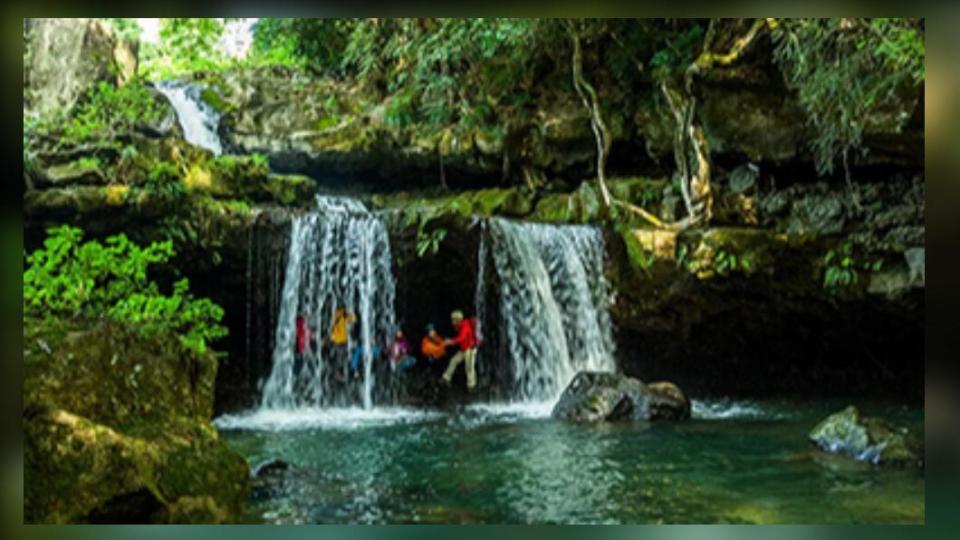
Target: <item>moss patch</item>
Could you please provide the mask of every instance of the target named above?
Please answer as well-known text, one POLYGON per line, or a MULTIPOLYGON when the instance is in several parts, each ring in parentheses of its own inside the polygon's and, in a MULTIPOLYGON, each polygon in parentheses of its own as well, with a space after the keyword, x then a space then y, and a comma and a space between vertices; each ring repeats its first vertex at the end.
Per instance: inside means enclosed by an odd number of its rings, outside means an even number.
POLYGON ((46 322, 26 320, 24 338, 25 519, 32 524, 97 521, 148 522, 217 522, 237 519, 249 491, 248 465, 242 457, 227 449, 210 423, 217 360, 211 355, 185 356, 174 335, 145 339, 116 324, 104 322, 46 322))

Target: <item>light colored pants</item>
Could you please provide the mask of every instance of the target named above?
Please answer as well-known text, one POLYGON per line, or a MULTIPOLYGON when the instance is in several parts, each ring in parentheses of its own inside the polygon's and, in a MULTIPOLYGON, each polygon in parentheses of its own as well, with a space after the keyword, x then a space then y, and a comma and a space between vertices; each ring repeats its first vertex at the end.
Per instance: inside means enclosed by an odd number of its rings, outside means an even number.
POLYGON ((450 384, 455 371, 461 362, 465 361, 466 365, 467 389, 473 389, 476 385, 476 377, 475 364, 477 349, 473 348, 464 351, 458 351, 451 359, 448 367, 443 375, 443 379, 450 384))

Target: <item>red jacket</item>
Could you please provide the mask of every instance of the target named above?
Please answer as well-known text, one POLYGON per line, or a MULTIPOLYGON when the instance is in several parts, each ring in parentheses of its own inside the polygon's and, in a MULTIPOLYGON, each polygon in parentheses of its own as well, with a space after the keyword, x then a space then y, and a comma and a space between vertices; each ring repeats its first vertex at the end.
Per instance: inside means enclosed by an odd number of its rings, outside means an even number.
POLYGON ((302 317, 297 317, 296 322, 296 349, 298 354, 302 354, 309 349, 312 337, 312 333, 308 327, 304 318, 302 317))
POLYGON ((478 342, 475 331, 475 320, 471 318, 462 320, 457 327, 457 336, 452 339, 453 344, 458 346, 463 351, 477 347, 478 342))

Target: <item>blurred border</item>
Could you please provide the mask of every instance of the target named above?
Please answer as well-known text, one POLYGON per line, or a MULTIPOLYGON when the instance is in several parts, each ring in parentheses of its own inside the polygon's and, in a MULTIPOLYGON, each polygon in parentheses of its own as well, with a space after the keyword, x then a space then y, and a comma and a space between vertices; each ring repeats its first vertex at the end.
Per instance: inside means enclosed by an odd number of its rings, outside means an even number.
POLYGON ((8 194, 0 219, 0 241, 3 249, 0 342, 3 346, 3 443, 0 447, 0 523, 4 537, 15 540, 139 538, 251 538, 264 535, 277 538, 319 538, 347 536, 354 538, 400 538, 496 536, 503 538, 649 538, 694 540, 705 537, 740 539, 772 536, 787 539, 930 537, 953 537, 960 524, 960 387, 954 368, 960 355, 960 149, 957 90, 960 76, 960 3, 915 0, 872 2, 854 0, 769 2, 747 1, 678 3, 659 0, 632 3, 603 0, 517 3, 492 1, 456 5, 450 2, 346 2, 318 5, 308 2, 172 2, 131 5, 127 3, 24 1, 16 0, 3 3, 3 55, 5 70, 5 147, 12 174, 7 177, 8 194), (172 14, 195 16, 517 16, 684 17, 723 16, 910 16, 926 18, 928 60, 926 78, 927 254, 934 259, 927 274, 926 407, 927 469, 926 526, 713 526, 511 527, 400 526, 382 527, 312 526, 262 528, 255 526, 61 526, 22 526, 22 451, 21 447, 23 222, 22 213, 22 88, 13 81, 22 80, 22 18, 27 17, 82 16, 155 16, 172 14))

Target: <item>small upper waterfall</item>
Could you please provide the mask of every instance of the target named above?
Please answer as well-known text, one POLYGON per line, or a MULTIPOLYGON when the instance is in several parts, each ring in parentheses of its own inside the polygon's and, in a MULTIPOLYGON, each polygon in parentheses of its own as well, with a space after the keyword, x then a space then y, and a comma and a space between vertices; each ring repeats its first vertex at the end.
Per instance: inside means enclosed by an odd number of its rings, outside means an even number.
POLYGON ((345 406, 360 403, 366 408, 391 399, 391 378, 386 375, 385 345, 396 330, 394 306, 395 282, 392 274, 390 245, 385 226, 380 217, 370 212, 358 201, 347 198, 317 196, 317 210, 292 219, 290 243, 276 332, 272 371, 263 388, 261 407, 266 408, 290 408, 306 406, 345 406), (338 307, 356 321, 348 326, 349 347, 337 349, 328 340, 338 307), (353 351, 357 345, 362 347, 361 379, 343 378, 348 359, 345 350, 353 351), (296 354, 298 317, 302 318, 315 340, 303 354, 296 354), (375 359, 373 353, 375 347, 381 351, 381 358, 375 359), (378 384, 377 371, 382 375, 378 384))
POLYGON ((507 343, 514 383, 513 394, 518 401, 554 401, 577 372, 582 370, 615 371, 614 344, 608 308, 613 296, 603 274, 604 246, 602 232, 595 227, 583 225, 554 225, 522 223, 494 217, 489 222, 489 234, 492 254, 500 290, 500 332, 507 343))
POLYGON ((219 113, 202 99, 203 86, 198 84, 175 81, 163 81, 156 84, 156 89, 167 97, 175 111, 186 141, 196 146, 202 147, 212 151, 216 155, 220 155, 222 151, 222 144, 217 131, 220 119, 219 113))

